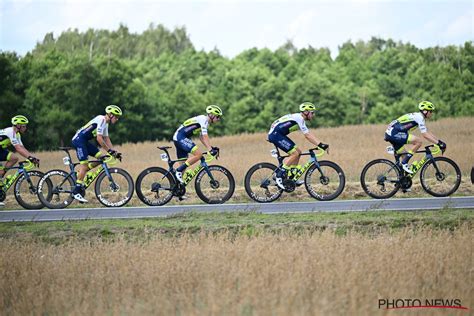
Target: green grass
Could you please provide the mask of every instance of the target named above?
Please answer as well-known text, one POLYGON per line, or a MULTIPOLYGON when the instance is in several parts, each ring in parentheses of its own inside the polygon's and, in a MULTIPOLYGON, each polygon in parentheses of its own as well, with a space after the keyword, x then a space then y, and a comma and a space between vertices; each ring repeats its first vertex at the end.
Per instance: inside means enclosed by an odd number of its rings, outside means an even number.
POLYGON ((317 231, 330 230, 339 235, 344 235, 351 231, 373 234, 389 231, 397 231, 408 227, 442 229, 454 230, 465 224, 472 229, 474 225, 474 210, 443 209, 436 211, 406 211, 402 212, 386 211, 344 212, 331 213, 323 212, 289 214, 264 214, 252 212, 197 213, 193 212, 161 218, 137 219, 95 220, 44 222, 26 222, 0 223, 0 238, 4 239, 13 238, 27 241, 36 240, 54 244, 58 244, 73 240, 112 240, 116 238, 124 238, 129 240, 142 241, 157 237, 169 238, 185 234, 218 233, 227 232, 231 234, 238 234, 252 236, 264 233, 288 233, 292 234, 311 233, 317 231))

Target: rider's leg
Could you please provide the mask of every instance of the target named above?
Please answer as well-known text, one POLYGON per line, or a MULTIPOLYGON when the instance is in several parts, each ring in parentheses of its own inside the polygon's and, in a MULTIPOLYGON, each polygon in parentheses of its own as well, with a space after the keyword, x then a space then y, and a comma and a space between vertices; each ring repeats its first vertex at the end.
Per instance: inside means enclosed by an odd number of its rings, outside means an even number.
POLYGON ((203 154, 193 142, 189 139, 183 139, 179 141, 174 141, 177 149, 178 158, 187 157, 190 152, 192 156, 187 159, 184 164, 180 165, 176 170, 175 175, 178 181, 182 183, 184 182, 182 176, 182 174, 187 167, 191 166, 195 163, 200 160, 203 154))
POLYGON ((8 154, 6 154, 4 168, 0 169, 0 178, 1 178, 5 175, 6 171, 5 169, 14 166, 18 161, 19 160, 18 157, 11 152, 8 152, 8 154))
POLYGON ((402 161, 403 162, 401 163, 406 165, 416 151, 421 147, 422 143, 421 139, 411 134, 408 136, 407 143, 412 145, 410 150, 407 150, 407 153, 402 161))

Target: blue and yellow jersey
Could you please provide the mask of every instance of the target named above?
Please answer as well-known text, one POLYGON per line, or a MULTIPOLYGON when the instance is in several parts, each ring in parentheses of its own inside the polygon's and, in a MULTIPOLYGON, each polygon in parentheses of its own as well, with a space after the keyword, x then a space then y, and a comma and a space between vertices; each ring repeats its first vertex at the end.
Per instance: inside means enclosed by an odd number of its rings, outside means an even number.
POLYGON ((299 129, 305 134, 309 133, 309 130, 306 125, 304 119, 300 113, 294 113, 292 114, 288 114, 281 117, 273 122, 270 129, 268 134, 275 132, 280 133, 278 134, 286 135, 299 129))
POLYGON ((98 135, 109 136, 108 131, 108 123, 107 123, 104 115, 98 115, 77 131, 73 138, 74 139, 78 138, 87 141, 94 138, 98 135))

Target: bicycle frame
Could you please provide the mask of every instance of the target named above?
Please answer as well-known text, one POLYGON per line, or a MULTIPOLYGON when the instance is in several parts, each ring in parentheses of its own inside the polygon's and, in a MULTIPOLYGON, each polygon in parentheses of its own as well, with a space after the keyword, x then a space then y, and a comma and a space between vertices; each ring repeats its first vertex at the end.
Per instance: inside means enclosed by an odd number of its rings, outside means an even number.
MULTIPOLYGON (((108 175, 107 176, 111 182, 115 187, 115 182, 114 182, 108 167, 108 164, 114 164, 113 157, 109 155, 101 156, 99 160, 93 160, 88 162, 93 163, 100 163, 96 170, 90 169, 86 174, 84 178, 84 187, 88 188, 101 173, 104 172, 108 175)), ((63 183, 70 177, 72 178, 74 183, 77 184, 77 173, 75 167, 81 163, 73 163, 71 156, 68 149, 62 149, 67 153, 67 157, 63 157, 63 163, 69 166, 70 171, 67 177, 65 178, 63 183)))
MULTIPOLYGON (((195 177, 201 170, 205 169, 211 180, 211 181, 215 181, 215 180, 210 171, 207 163, 217 158, 211 155, 207 155, 208 159, 203 156, 209 153, 205 152, 201 158, 200 163, 194 169, 190 168, 183 173, 183 183, 186 187, 195 177)), ((162 160, 168 163, 168 168, 167 172, 164 177, 171 173, 172 177, 175 178, 175 170, 173 166, 177 162, 183 162, 187 160, 187 158, 182 158, 175 160, 171 160, 168 150, 169 146, 164 147, 156 147, 166 152, 160 155, 162 160)), ((177 178, 175 182, 178 183, 177 178)))
MULTIPOLYGON (((416 175, 419 170, 428 162, 432 160, 433 160, 433 164, 436 170, 436 172, 440 172, 434 160, 434 155, 435 155, 442 151, 440 150, 439 146, 435 145, 428 145, 430 146, 425 146, 425 150, 420 150, 415 152, 418 153, 425 153, 425 156, 416 164, 412 164, 412 169, 413 173, 411 174, 406 173, 408 174, 406 176, 411 179, 416 175), (434 150, 429 149, 433 146, 434 150)), ((396 162, 395 166, 396 165, 400 171, 400 173, 403 173, 403 169, 401 167, 400 159, 402 155, 398 154, 394 154, 396 162)))
MULTIPOLYGON (((309 155, 310 159, 299 169, 298 168, 298 172, 294 175, 293 180, 297 180, 314 164, 315 164, 319 171, 322 173, 319 163, 317 158, 323 156, 325 152, 325 151, 320 149, 319 147, 315 147, 308 150, 308 152, 302 153, 301 156, 309 155), (320 150, 320 152, 315 154, 314 150, 320 150)), ((283 156, 280 153, 279 148, 275 146, 275 147, 276 148, 271 150, 271 156, 277 158, 277 159, 279 163, 278 168, 280 168, 283 166, 283 162, 285 158, 289 157, 289 155, 283 156)))
POLYGON ((18 163, 18 166, 8 167, 4 168, 4 170, 9 171, 7 170, 17 169, 17 171, 10 177, 6 177, 6 181, 1 187, 4 192, 7 192, 9 189, 21 175, 22 174, 24 174, 29 184, 31 182, 28 171, 32 170, 35 166, 34 165, 31 161, 27 160, 18 163), (24 164, 27 163, 27 165, 24 164))

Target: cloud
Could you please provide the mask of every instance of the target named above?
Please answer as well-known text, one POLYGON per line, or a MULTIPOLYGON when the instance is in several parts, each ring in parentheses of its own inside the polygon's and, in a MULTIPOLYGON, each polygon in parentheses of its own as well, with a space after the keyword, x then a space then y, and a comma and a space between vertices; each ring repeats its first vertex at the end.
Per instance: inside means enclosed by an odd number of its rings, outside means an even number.
POLYGON ((460 16, 448 25, 446 29, 442 34, 443 37, 447 39, 460 36, 465 36, 472 40, 474 37, 474 23, 473 10, 470 10, 464 14, 460 16))

